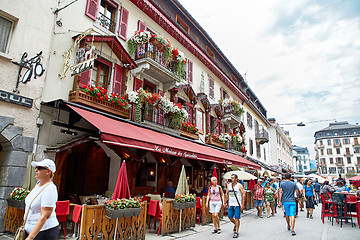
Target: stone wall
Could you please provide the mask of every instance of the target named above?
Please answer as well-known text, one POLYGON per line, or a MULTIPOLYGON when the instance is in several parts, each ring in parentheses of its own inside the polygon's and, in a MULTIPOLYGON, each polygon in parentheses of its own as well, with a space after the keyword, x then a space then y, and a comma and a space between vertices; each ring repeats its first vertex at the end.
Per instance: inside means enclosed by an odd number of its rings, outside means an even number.
POLYGON ((9 117, 0 116, 0 143, 2 152, 0 162, 0 232, 2 232, 5 213, 7 204, 6 201, 10 192, 16 187, 22 186, 26 173, 28 158, 33 148, 34 139, 29 137, 22 136, 23 132, 23 128, 14 125, 14 119, 9 117))

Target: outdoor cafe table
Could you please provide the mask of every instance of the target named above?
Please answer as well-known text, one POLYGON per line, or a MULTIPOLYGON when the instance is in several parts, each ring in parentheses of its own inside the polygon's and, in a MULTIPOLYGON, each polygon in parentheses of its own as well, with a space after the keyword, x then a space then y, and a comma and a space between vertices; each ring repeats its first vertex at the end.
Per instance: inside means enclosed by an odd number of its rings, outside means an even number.
MULTIPOLYGON (((347 214, 348 210, 347 212, 348 205, 346 196, 349 195, 355 195, 356 197, 356 193, 346 192, 333 192, 333 194, 344 195, 345 197, 344 196, 345 208, 345 214, 347 214)), ((359 227, 360 229, 360 201, 357 201, 356 206, 357 219, 359 227)), ((344 221, 347 222, 347 221, 348 220, 344 221)))

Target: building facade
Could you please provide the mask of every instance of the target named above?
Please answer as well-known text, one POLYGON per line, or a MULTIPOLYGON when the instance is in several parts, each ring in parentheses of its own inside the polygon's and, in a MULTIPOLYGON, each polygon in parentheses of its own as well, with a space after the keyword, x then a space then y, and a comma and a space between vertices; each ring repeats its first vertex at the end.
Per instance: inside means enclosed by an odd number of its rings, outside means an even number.
POLYGON ((319 168, 319 172, 324 176, 334 177, 337 178, 340 173, 343 177, 345 174, 354 175, 360 174, 360 146, 359 142, 360 134, 360 127, 358 124, 354 125, 345 121, 343 122, 338 122, 330 123, 329 126, 323 129, 316 131, 314 135, 315 139, 315 146, 319 168))
POLYGON ((289 132, 286 131, 275 122, 277 121, 273 118, 269 118, 270 125, 269 130, 270 142, 269 140, 270 155, 270 159, 269 163, 273 168, 278 169, 284 172, 289 171, 294 172, 295 168, 292 156, 292 149, 293 149, 291 141, 289 139, 289 132))
POLYGON ((310 155, 309 151, 307 147, 303 147, 295 145, 293 145, 293 157, 296 163, 296 172, 299 173, 303 174, 306 172, 310 171, 311 167, 310 160, 310 155))

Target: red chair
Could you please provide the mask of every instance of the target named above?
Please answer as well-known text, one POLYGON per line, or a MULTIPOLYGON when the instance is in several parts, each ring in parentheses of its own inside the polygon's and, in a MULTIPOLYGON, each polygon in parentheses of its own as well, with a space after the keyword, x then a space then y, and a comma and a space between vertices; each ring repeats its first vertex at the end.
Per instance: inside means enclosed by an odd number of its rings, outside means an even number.
POLYGON ((80 234, 75 234, 75 224, 78 224, 78 231, 80 228, 81 220, 80 218, 82 209, 82 205, 76 205, 78 204, 74 205, 73 215, 72 220, 74 224, 73 227, 73 237, 76 237, 80 234))
POLYGON ((142 202, 146 202, 145 201, 149 203, 150 197, 148 196, 143 196, 142 201, 142 202))
POLYGON ((324 218, 327 217, 329 218, 333 216, 332 204, 333 204, 332 200, 328 197, 328 194, 320 194, 320 197, 322 201, 322 212, 321 216, 323 224, 324 224, 324 218), (326 206, 329 206, 328 210, 327 208, 326 210, 326 206))
POLYGON ((161 226, 162 218, 162 214, 160 208, 159 201, 150 200, 148 211, 148 214, 151 216, 153 216, 153 221, 150 225, 149 234, 151 231, 152 224, 157 220, 160 220, 160 224, 158 230, 158 234, 156 235, 159 235, 161 226))
POLYGON ((360 207, 359 203, 358 203, 356 195, 346 195, 346 203, 349 204, 348 209, 348 214, 352 217, 356 217, 358 222, 359 227, 360 229, 360 211, 359 207, 360 207), (355 212, 353 211, 351 211, 351 206, 354 205, 355 207, 355 212))
POLYGON ((64 201, 57 201, 56 204, 56 209, 55 209, 57 220, 58 218, 59 223, 63 222, 64 239, 66 239, 66 234, 67 222, 66 218, 69 214, 70 208, 70 201, 68 200, 64 201))
POLYGON ((169 192, 164 192, 164 197, 167 198, 169 197, 169 192))
POLYGON ((196 197, 196 213, 199 213, 199 217, 198 224, 200 224, 201 217, 202 211, 202 205, 200 200, 202 199, 200 197, 196 197))

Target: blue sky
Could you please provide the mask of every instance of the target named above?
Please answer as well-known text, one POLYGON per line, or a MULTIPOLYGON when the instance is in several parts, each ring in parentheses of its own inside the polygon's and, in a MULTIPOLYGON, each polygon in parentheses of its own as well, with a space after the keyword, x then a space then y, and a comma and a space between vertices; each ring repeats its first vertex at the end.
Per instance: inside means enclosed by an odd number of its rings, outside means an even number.
POLYGON ((329 121, 318 121, 333 119, 340 121, 347 121, 354 124, 360 122, 360 0, 291 0, 260 0, 256 1, 232 0, 219 1, 211 0, 178 0, 208 33, 231 62, 246 79, 248 83, 268 111, 268 117, 275 117, 278 123, 311 122, 304 127, 297 127, 293 125, 284 125, 285 130, 289 131, 294 144, 309 148, 311 156, 314 159, 314 132, 328 126, 329 121))

